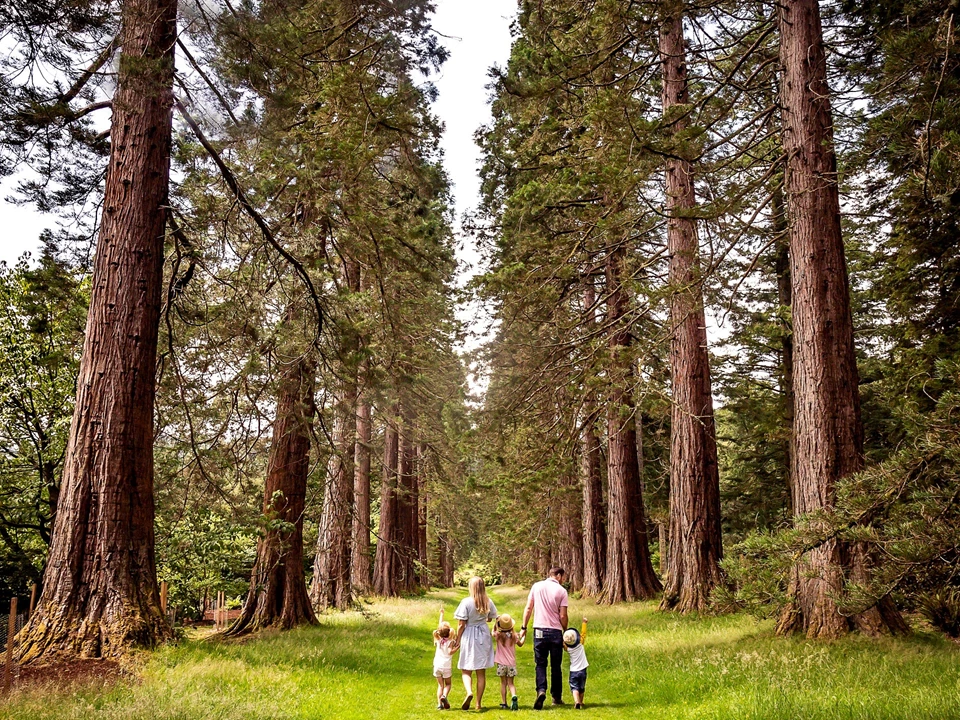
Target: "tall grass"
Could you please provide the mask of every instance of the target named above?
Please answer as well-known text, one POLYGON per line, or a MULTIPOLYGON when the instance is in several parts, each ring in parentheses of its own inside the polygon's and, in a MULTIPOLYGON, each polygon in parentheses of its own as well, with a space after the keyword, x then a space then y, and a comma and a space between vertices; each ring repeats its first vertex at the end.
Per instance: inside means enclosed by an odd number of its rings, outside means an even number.
MULTIPOLYGON (((653 603, 608 607, 573 600, 570 624, 585 614, 591 619, 586 648, 590 664, 585 711, 595 718, 714 718, 806 720, 866 719, 940 720, 960 717, 960 652, 951 642, 923 633, 907 640, 851 638, 832 643, 774 639, 770 626, 744 616, 682 617, 659 613, 653 603)), ((57 693, 35 689, 16 692, 0 703, 0 717, 22 720, 60 720, 71 718, 178 720, 367 719, 421 718, 436 712, 430 634, 442 601, 450 618, 461 593, 443 590, 423 598, 375 602, 365 612, 323 616, 320 626, 228 643, 194 640, 150 654, 140 669, 140 680, 102 689, 78 689, 57 693)), ((534 692, 532 642, 518 652, 521 716, 530 716, 534 692)), ((519 588, 496 588, 492 594, 499 610, 520 617, 526 594, 519 588)), ((494 716, 510 712, 499 710, 499 681, 492 673, 484 704, 494 716)), ((464 692, 456 676, 451 700, 457 708, 464 692)), ((546 709, 544 713, 573 712, 570 706, 546 709)))

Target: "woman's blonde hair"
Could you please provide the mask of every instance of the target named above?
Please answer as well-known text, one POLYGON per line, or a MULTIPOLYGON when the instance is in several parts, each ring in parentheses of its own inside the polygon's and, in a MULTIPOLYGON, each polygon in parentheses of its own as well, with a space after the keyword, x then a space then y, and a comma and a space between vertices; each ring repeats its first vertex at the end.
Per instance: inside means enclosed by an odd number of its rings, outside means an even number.
POLYGON ((484 581, 482 577, 476 576, 470 579, 468 585, 469 589, 469 593, 474 602, 477 612, 482 615, 486 615, 490 609, 490 603, 486 593, 484 581))

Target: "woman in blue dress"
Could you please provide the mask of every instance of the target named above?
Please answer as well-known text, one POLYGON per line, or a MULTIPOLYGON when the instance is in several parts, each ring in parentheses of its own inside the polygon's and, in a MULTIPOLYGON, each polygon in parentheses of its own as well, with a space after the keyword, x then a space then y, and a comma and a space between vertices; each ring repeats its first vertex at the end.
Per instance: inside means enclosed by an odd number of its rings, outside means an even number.
POLYGON ((494 646, 488 623, 496 619, 497 615, 496 607, 486 594, 484 580, 480 577, 472 577, 469 582, 469 595, 460 602, 454 616, 459 622, 456 642, 459 647, 458 667, 461 671, 466 694, 462 709, 468 710, 474 697, 472 686, 472 673, 476 672, 477 679, 476 696, 476 709, 481 709, 483 695, 485 688, 485 677, 486 669, 494 666, 494 646))

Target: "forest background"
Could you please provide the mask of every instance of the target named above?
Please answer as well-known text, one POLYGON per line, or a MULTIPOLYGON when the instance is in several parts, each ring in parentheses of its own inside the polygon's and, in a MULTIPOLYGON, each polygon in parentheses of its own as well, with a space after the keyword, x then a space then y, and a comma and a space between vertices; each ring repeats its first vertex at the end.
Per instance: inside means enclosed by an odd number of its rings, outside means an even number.
POLYGON ((351 608, 363 595, 401 595, 477 572, 494 581, 524 581, 563 564, 575 591, 608 603, 660 597, 664 611, 748 610, 813 637, 906 632, 915 612, 948 634, 960 634, 957 389, 960 372, 960 244, 954 7, 946 2, 747 3, 521 2, 508 61, 488 74, 492 116, 479 130, 481 194, 458 236, 430 79, 448 59, 428 2, 180 3, 143 1, 70 3, 53 1, 1 16, 10 48, 4 84, 3 170, 19 179, 18 199, 64 217, 32 262, 6 266, 1 277, 0 600, 42 586, 37 619, 23 632, 24 657, 111 654, 171 637, 158 603, 157 580, 167 581, 180 618, 201 617, 215 592, 224 591, 243 611, 229 633, 310 623, 318 611, 351 608), (489 333, 468 357, 464 307, 489 313, 489 333), (457 243, 474 246, 483 261, 466 286, 458 281, 457 243), (117 142, 117 132, 162 139, 156 143, 117 142), (122 293, 146 287, 147 302, 122 293), (723 331, 707 339, 707 317, 723 331))

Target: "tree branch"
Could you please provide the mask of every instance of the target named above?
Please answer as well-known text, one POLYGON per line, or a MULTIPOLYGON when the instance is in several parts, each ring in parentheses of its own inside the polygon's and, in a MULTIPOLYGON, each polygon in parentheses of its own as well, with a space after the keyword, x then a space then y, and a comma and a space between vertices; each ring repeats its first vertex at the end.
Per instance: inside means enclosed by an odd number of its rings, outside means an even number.
POLYGON ((201 144, 219 169, 226 184, 245 211, 258 227, 266 240, 294 269, 301 278, 309 293, 317 316, 317 329, 316 336, 319 340, 323 320, 322 306, 314 285, 305 267, 279 243, 266 221, 248 200, 235 175, 203 133, 199 126, 179 98, 175 98, 175 105, 201 144))

